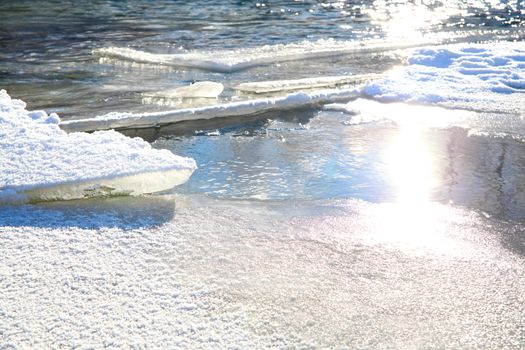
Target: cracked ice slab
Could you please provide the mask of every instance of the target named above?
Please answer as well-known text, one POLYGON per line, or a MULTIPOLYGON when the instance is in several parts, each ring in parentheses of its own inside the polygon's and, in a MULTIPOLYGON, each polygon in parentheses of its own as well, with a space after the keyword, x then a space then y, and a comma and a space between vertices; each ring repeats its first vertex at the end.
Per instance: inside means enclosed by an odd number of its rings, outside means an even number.
POLYGON ((43 111, 27 111, 25 103, 20 100, 12 99, 5 90, 0 90, 0 203, 53 200, 65 200, 97 196, 138 195, 166 190, 186 182, 196 167, 194 159, 177 156, 166 150, 154 149, 143 139, 126 137, 114 131, 102 131, 91 134, 83 133, 68 134, 59 128, 60 118, 55 114, 48 114, 43 111))

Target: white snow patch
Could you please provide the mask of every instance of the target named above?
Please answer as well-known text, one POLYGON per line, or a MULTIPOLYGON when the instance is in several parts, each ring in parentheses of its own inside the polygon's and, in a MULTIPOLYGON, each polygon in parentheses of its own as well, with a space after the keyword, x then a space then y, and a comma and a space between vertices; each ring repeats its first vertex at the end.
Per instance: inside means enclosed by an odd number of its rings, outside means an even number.
POLYGON ((426 48, 414 50, 408 59, 409 65, 393 70, 389 76, 383 80, 370 82, 364 87, 364 94, 385 101, 401 101, 431 104, 439 104, 483 110, 491 108, 513 112, 525 109, 524 97, 520 94, 525 92, 525 42, 501 42, 488 44, 460 44, 426 48), (508 96, 518 94, 514 98, 508 96))
POLYGON ((139 138, 128 138, 114 131, 96 132, 92 134, 82 133, 67 134, 58 127, 60 119, 56 114, 48 114, 43 111, 27 111, 24 101, 12 99, 5 90, 0 90, 0 202, 11 202, 82 198, 104 195, 137 195, 165 190, 185 182, 196 168, 194 160, 177 156, 166 150, 155 150, 146 142, 139 138))

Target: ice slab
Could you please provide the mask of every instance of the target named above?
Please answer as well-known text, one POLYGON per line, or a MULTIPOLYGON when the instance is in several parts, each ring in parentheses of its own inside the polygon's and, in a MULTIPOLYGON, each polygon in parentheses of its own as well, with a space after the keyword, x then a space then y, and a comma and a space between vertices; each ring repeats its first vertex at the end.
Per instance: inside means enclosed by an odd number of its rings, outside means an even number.
POLYGON ((322 39, 314 41, 307 40, 295 43, 279 44, 233 50, 183 51, 176 53, 153 53, 129 48, 115 47, 106 47, 93 50, 93 54, 99 57, 101 61, 121 60, 136 63, 141 63, 180 67, 195 68, 205 70, 228 73, 259 66, 269 65, 275 63, 358 54, 365 54, 385 52, 394 50, 457 42, 488 41, 521 38, 524 34, 524 30, 520 28, 506 29, 504 30, 480 30, 422 34, 418 37, 403 42, 380 39, 357 41, 351 41, 328 39, 322 39))
POLYGON ((439 104, 454 107, 459 107, 481 111, 494 110, 500 112, 523 113, 525 106, 525 42, 500 42, 488 44, 459 44, 425 48, 414 50, 409 56, 408 61, 409 65, 392 71, 385 79, 371 82, 364 87, 364 94, 385 101, 402 101, 431 104, 439 104))
POLYGON ((237 117, 248 116, 269 111, 288 110, 339 101, 345 101, 357 97, 360 92, 356 89, 328 89, 309 93, 301 92, 291 94, 281 97, 257 99, 220 104, 197 108, 177 109, 169 111, 147 113, 139 114, 115 112, 93 118, 63 121, 59 126, 64 130, 70 132, 130 128, 142 128, 174 123, 191 120, 227 117, 237 117))
POLYGON ((128 138, 114 131, 96 132, 92 134, 82 133, 68 134, 59 128, 59 117, 55 114, 48 115, 45 111, 26 111, 24 101, 12 99, 5 90, 0 90, 0 203, 51 200, 64 200, 98 196, 137 195, 165 190, 186 182, 196 167, 194 160, 177 156, 166 150, 155 150, 146 142, 138 138, 128 138))
POLYGON ((224 88, 223 84, 215 82, 207 81, 203 81, 197 82, 187 86, 183 86, 165 90, 154 92, 149 92, 142 94, 147 97, 166 98, 175 98, 173 99, 182 98, 216 98, 223 92, 224 88))
POLYGON ((378 79, 383 76, 379 74, 363 74, 361 75, 329 76, 289 80, 283 80, 267 81, 243 83, 236 86, 235 90, 245 93, 252 93, 257 94, 279 92, 305 89, 326 88, 332 88, 341 85, 360 83, 371 80, 378 79))
POLYGON ((308 41, 287 44, 267 45, 261 47, 219 51, 191 51, 173 54, 157 54, 129 48, 113 47, 102 48, 93 50, 93 54, 103 59, 116 59, 138 63, 156 64, 161 65, 194 68, 212 71, 228 73, 253 67, 282 62, 337 56, 358 53, 380 52, 429 44, 427 39, 408 42, 403 44, 386 42, 382 40, 370 40, 365 42, 345 41, 329 39, 328 40, 308 41))
POLYGON ((437 106, 418 105, 403 103, 382 103, 377 101, 360 98, 344 104, 340 103, 328 104, 323 107, 324 111, 342 112, 350 117, 342 122, 345 125, 354 125, 384 122, 392 122, 400 126, 416 127, 439 128, 447 128, 453 126, 466 127, 469 120, 473 120, 477 114, 472 111, 448 109, 437 106))

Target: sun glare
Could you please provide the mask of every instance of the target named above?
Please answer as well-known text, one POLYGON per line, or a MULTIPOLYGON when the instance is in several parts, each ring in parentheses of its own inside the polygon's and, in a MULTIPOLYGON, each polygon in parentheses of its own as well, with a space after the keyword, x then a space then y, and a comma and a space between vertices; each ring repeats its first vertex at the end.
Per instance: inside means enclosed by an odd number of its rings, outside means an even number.
POLYGON ((386 155, 387 173, 396 192, 397 201, 401 204, 408 205, 416 205, 422 202, 428 201, 430 192, 434 184, 432 159, 429 153, 428 147, 423 137, 421 127, 415 123, 405 123, 400 125, 399 133, 395 135, 389 148, 386 155))

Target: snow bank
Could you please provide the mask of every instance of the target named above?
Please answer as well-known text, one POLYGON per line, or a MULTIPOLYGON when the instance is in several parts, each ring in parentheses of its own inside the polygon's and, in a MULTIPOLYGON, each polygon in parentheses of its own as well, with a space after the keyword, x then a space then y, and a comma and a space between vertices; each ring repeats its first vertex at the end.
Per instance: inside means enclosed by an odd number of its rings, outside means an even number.
POLYGON ((508 95, 525 92, 525 42, 502 42, 487 44, 460 44, 419 49, 413 51, 408 59, 409 65, 395 70, 386 79, 368 83, 364 89, 365 94, 384 101, 401 101, 436 104, 454 104, 467 105, 473 108, 486 109, 487 105, 503 103, 508 104, 510 100, 514 100, 515 110, 524 109, 525 105, 523 96, 513 99, 508 95))
POLYGON ((53 200, 115 195, 137 195, 165 190, 185 182, 195 169, 195 162, 191 159, 177 156, 168 151, 152 149, 148 143, 138 138, 131 139, 113 131, 96 132, 92 134, 80 133, 67 134, 58 127, 59 117, 55 114, 48 115, 45 111, 26 111, 24 101, 11 99, 5 90, 0 90, 0 202, 53 200))
POLYGON ((115 112, 93 118, 63 121, 59 126, 66 131, 88 131, 121 128, 142 128, 191 120, 227 117, 239 117, 251 115, 258 113, 280 110, 288 110, 336 101, 341 100, 347 100, 358 96, 358 91, 354 89, 331 89, 329 90, 321 90, 310 93, 298 92, 282 97, 258 99, 228 103, 196 108, 179 109, 168 111, 137 114, 115 112))

